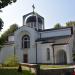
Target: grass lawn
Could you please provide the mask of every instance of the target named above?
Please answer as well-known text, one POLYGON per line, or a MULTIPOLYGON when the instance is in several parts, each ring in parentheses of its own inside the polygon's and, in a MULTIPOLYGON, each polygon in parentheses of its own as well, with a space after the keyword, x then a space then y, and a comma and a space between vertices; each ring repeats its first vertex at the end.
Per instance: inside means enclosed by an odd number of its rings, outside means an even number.
POLYGON ((22 71, 22 73, 18 72, 17 69, 8 69, 0 68, 0 75, 35 75, 33 74, 29 71, 25 70, 22 71))
POLYGON ((40 68, 43 69, 59 69, 69 67, 71 65, 41 65, 40 68))

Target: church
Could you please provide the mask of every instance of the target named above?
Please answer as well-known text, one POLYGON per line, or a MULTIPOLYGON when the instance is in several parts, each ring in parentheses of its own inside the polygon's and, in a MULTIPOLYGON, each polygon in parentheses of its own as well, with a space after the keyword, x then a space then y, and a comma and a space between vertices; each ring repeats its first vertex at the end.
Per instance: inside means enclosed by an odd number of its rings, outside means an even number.
POLYGON ((17 31, 16 30, 14 34, 8 37, 8 42, 4 44, 2 48, 1 47, 0 56, 0 63, 3 63, 6 59, 15 54, 15 56, 20 60, 17 62, 22 63, 30 63, 37 64, 35 63, 39 64, 37 63, 46 64, 69 64, 73 63, 73 58, 74 48, 75 50, 74 46, 75 40, 74 42, 75 35, 74 37, 74 32, 75 28, 73 27, 65 27, 59 28, 45 29, 44 26, 44 17, 43 17, 37 13, 33 11, 34 12, 31 12, 23 16, 23 26, 21 26, 17 31))

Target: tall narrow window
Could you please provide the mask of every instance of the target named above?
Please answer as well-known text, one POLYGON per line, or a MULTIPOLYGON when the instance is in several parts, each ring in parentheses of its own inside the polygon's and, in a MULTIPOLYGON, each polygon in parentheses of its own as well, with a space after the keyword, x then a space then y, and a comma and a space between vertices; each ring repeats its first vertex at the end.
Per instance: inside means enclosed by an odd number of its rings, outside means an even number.
POLYGON ((30 37, 28 35, 24 35, 22 38, 22 48, 29 48, 30 46, 30 37))
POLYGON ((50 60, 50 50, 51 49, 47 48, 47 60, 50 60))

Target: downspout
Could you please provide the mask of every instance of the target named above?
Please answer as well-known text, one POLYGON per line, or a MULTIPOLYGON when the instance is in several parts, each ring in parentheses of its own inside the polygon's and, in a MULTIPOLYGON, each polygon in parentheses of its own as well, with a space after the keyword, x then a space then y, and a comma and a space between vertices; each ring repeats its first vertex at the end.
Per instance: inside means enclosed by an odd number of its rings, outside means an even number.
POLYGON ((54 45, 52 45, 53 53, 53 62, 55 65, 55 55, 54 52, 55 54, 54 49, 54 45))
POLYGON ((36 43, 36 65, 37 63, 37 41, 36 43))

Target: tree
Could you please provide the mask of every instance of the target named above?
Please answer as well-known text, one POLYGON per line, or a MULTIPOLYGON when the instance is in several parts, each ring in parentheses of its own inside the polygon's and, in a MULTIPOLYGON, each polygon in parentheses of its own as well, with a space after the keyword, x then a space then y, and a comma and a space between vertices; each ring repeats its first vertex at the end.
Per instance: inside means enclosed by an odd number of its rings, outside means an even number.
MULTIPOLYGON (((3 8, 8 5, 17 1, 18 0, 0 0, 0 9, 3 8)), ((1 18, 0 19, 0 31, 2 28, 4 23, 3 22, 1 18)), ((0 10, 1 13, 3 11, 1 10, 0 10)))
POLYGON ((0 38, 0 45, 3 45, 7 40, 8 42, 8 37, 13 34, 14 34, 14 32, 18 29, 18 25, 16 24, 12 24, 14 25, 11 25, 9 29, 2 34, 0 38))
POLYGON ((16 2, 16 0, 0 0, 0 9, 3 8, 8 5, 12 3, 16 2))
POLYGON ((4 24, 4 23, 0 17, 0 32, 2 28, 4 24))
POLYGON ((58 23, 54 25, 54 28, 61 28, 62 27, 60 23, 58 23))
POLYGON ((12 24, 14 25, 11 25, 9 29, 8 28, 7 32, 9 35, 9 36, 13 34, 18 28, 18 25, 16 24, 12 24))
POLYGON ((68 27, 71 26, 75 26, 75 21, 70 21, 66 23, 67 28, 68 27))
POLYGON ((1 13, 3 11, 1 10, 0 10, 1 13))

